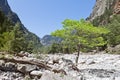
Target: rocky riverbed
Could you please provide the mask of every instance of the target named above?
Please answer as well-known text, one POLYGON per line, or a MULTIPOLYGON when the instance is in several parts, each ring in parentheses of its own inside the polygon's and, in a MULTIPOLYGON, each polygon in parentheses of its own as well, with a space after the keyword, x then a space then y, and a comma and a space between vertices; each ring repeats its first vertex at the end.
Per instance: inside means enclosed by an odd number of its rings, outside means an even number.
POLYGON ((9 58, 9 56, 5 56, 4 58, 0 58, 0 80, 120 80, 120 55, 106 54, 103 52, 98 53, 100 54, 82 54, 79 56, 79 60, 77 66, 76 66, 75 62, 76 54, 52 54, 46 55, 41 54, 37 55, 29 54, 27 56, 25 55, 21 57, 19 56, 12 56, 12 58, 9 58))

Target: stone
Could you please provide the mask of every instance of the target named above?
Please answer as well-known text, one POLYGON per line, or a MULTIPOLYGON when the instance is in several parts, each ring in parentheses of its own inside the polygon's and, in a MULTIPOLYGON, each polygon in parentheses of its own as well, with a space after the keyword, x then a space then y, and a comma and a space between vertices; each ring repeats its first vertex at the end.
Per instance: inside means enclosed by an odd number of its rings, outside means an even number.
POLYGON ((118 45, 114 47, 112 51, 112 53, 116 54, 120 54, 120 45, 118 45))
POLYGON ((29 53, 27 52, 21 51, 21 52, 17 54, 17 56, 22 57, 28 57, 29 53))
POLYGON ((17 65, 16 67, 15 63, 14 63, 9 62, 4 64, 6 65, 1 67, 3 67, 5 71, 16 71, 17 69, 17 65))
POLYGON ((30 75, 35 76, 42 76, 42 74, 43 72, 35 70, 34 70, 30 72, 30 75))
POLYGON ((53 62, 53 64, 59 64, 59 59, 54 59, 53 62))
POLYGON ((23 53, 27 56, 25 57, 28 57, 30 53, 27 52, 23 53))
POLYGON ((73 64, 72 60, 68 59, 62 58, 63 62, 64 62, 69 65, 69 64, 73 64))
POLYGON ((23 73, 27 73, 36 69, 37 69, 37 66, 36 65, 24 64, 18 64, 17 70, 23 73))
POLYGON ((19 65, 17 68, 17 70, 23 73, 27 73, 26 70, 26 66, 24 65, 19 65))
POLYGON ((118 45, 114 47, 110 47, 110 45, 107 49, 107 52, 113 54, 120 54, 120 45, 118 45))
POLYGON ((5 64, 6 63, 2 60, 0 60, 0 66, 4 66, 5 64))
POLYGON ((53 64, 53 62, 54 61, 50 60, 49 59, 48 64, 53 64))

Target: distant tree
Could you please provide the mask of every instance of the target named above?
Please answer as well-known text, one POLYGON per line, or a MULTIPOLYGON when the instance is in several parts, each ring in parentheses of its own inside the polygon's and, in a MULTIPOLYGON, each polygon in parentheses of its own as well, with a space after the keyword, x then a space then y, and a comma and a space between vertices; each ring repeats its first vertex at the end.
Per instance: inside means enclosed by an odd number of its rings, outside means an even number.
POLYGON ((22 51, 26 51, 27 49, 26 50, 27 46, 24 34, 24 32, 21 28, 20 23, 17 23, 14 27, 13 32, 14 36, 13 34, 14 38, 12 41, 12 42, 11 46, 13 51, 17 52, 22 51))
POLYGON ((33 41, 29 41, 27 47, 27 51, 31 53, 32 53, 32 52, 34 48, 34 42, 33 41))

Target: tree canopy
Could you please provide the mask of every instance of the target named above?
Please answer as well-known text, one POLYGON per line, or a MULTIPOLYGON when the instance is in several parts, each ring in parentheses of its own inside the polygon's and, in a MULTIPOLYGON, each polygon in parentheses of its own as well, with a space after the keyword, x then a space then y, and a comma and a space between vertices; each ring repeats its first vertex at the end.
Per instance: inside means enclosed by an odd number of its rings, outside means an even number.
POLYGON ((62 42, 69 48, 73 49, 74 48, 79 44, 81 45, 81 47, 83 50, 87 48, 93 48, 105 45, 106 43, 107 45, 107 40, 106 42, 102 36, 110 32, 109 31, 109 30, 103 27, 96 27, 91 24, 91 23, 86 21, 82 19, 78 21, 77 20, 73 20, 67 19, 62 22, 63 26, 64 27, 60 30, 57 30, 51 33, 51 35, 59 37, 60 37, 64 40, 62 42))

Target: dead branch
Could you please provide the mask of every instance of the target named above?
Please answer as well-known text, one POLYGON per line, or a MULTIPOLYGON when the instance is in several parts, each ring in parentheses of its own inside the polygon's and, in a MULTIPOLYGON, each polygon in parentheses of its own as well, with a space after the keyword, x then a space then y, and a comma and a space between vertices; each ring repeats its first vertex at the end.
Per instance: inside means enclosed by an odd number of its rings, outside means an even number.
POLYGON ((41 68, 43 68, 47 70, 51 70, 52 68, 49 66, 41 62, 33 61, 32 61, 25 59, 21 59, 9 58, 2 57, 1 59, 0 57, 0 60, 4 60, 6 62, 10 62, 23 64, 27 64, 36 65, 41 68))

